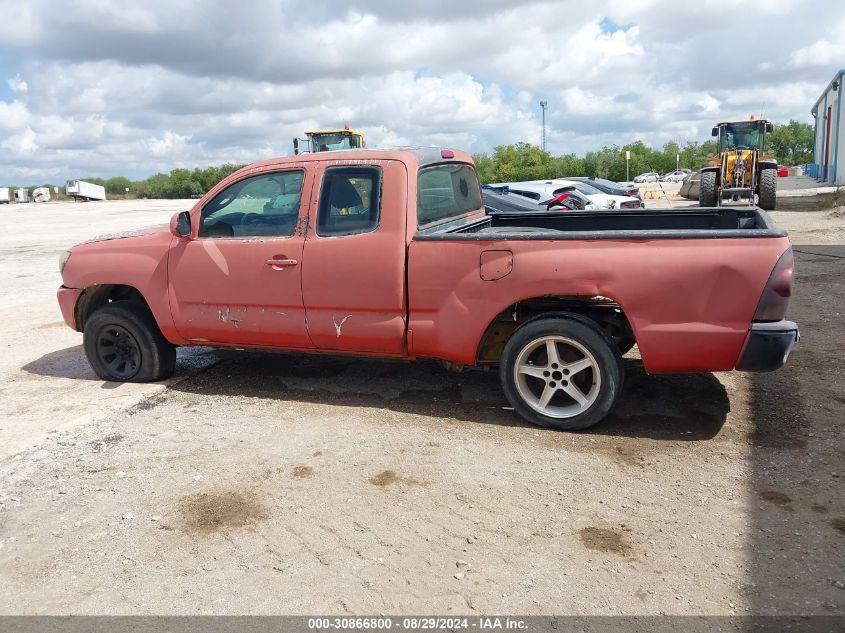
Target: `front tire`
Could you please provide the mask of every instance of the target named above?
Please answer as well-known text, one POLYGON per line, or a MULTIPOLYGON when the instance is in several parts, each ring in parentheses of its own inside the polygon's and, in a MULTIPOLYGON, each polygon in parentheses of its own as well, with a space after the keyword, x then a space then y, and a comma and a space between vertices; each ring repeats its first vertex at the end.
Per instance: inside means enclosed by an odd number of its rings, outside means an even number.
POLYGON ((714 207, 718 206, 717 176, 716 172, 703 172, 701 176, 699 194, 699 207, 714 207))
POLYGON ((174 373, 176 357, 175 347, 165 339, 161 333, 151 312, 145 305, 130 301, 117 301, 109 304, 95 311, 87 320, 84 327, 83 344, 87 358, 95 373, 100 379, 116 382, 153 382, 166 379, 174 373))
POLYGON ((563 313, 535 319, 518 328, 505 345, 500 363, 500 379, 505 395, 518 414, 530 422, 540 426, 562 430, 578 430, 587 428, 599 422, 611 411, 621 392, 624 376, 621 354, 611 338, 593 321, 576 314, 563 313))
POLYGON ((758 198, 759 206, 766 211, 770 211, 776 209, 777 174, 777 170, 773 168, 768 168, 760 170, 760 182, 758 198))

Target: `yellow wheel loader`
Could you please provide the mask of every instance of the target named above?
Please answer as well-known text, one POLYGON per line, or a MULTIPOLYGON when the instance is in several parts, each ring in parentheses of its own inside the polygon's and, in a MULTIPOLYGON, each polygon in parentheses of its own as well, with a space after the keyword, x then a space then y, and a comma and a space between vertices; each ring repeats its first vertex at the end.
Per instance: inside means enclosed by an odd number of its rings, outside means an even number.
POLYGON ((718 155, 710 159, 710 165, 702 169, 699 202, 701 207, 720 207, 724 199, 733 202, 744 200, 765 210, 774 210, 776 205, 777 163, 772 153, 765 153, 765 135, 773 131, 772 123, 752 117, 749 121, 720 123, 712 129, 712 135, 718 138, 718 155))
POLYGON ((363 132, 351 129, 347 123, 343 129, 309 131, 305 132, 306 139, 293 138, 294 155, 305 152, 315 152, 348 149, 359 149, 365 147, 364 136, 363 132), (304 149, 300 147, 300 141, 306 145, 304 149))

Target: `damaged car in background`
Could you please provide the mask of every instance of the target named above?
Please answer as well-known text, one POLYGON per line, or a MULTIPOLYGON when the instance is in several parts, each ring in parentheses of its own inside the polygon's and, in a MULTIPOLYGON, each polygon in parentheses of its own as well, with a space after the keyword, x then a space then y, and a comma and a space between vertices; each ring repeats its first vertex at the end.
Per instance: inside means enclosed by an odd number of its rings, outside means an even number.
POLYGON ((496 188, 507 187, 511 192, 520 194, 538 201, 551 198, 565 191, 573 190, 585 197, 598 209, 637 209, 642 207, 642 202, 638 197, 614 195, 605 193, 589 183, 564 179, 550 179, 518 182, 496 183, 489 186, 496 188))
POLYGON ((482 194, 485 207, 489 212, 523 211, 532 212, 543 211, 574 211, 595 210, 600 209, 591 200, 576 190, 574 186, 560 187, 534 186, 530 185, 518 186, 515 190, 511 190, 509 186, 482 185, 482 194))

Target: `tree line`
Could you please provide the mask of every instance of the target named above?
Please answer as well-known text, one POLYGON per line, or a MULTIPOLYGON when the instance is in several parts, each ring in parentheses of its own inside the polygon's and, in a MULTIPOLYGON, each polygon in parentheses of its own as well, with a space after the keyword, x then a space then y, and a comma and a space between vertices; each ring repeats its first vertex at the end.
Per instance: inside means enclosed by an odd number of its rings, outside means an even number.
POLYGON ((536 146, 525 143, 496 147, 491 155, 477 153, 474 157, 481 183, 519 181, 569 176, 583 176, 604 178, 615 181, 625 181, 645 172, 665 173, 674 170, 677 165, 697 170, 706 164, 708 156, 715 153, 717 147, 712 140, 704 143, 690 142, 681 147, 675 142, 666 143, 660 151, 647 146, 641 141, 621 146, 615 145, 587 153, 582 157, 572 154, 554 156, 536 146), (626 167, 626 151, 630 151, 630 164, 626 167))
MULTIPOLYGON (((661 149, 652 148, 640 141, 621 146, 615 145, 578 156, 572 153, 556 156, 528 143, 499 146, 490 154, 474 154, 481 183, 522 181, 567 176, 587 176, 605 178, 616 181, 624 181, 641 173, 653 171, 661 174, 674 170, 676 166, 696 170, 706 165, 708 157, 716 153, 715 141, 709 140, 702 143, 692 141, 680 146, 674 142, 665 143, 661 149), (626 172, 625 151, 632 153, 628 172, 626 172)), ((88 177, 81 180, 103 185, 110 197, 167 198, 187 198, 201 196, 224 178, 243 165, 228 164, 192 169, 173 169, 168 174, 158 173, 142 180, 133 180, 120 176, 109 178, 88 177)), ((813 129, 811 125, 792 120, 787 124, 775 125, 775 130, 767 138, 767 149, 774 152, 779 163, 790 165, 801 165, 812 161, 813 129)), ((44 184, 52 190, 54 184, 44 184)))
MULTIPOLYGON (((660 149, 652 148, 640 141, 621 146, 616 145, 589 152, 581 157, 574 154, 555 156, 534 145, 523 143, 495 147, 492 154, 477 154, 473 156, 482 183, 524 181, 569 176, 582 176, 604 178, 617 182, 629 180, 644 172, 668 173, 677 167, 697 170, 707 165, 709 158, 717 153, 716 141, 709 140, 702 143, 691 141, 681 146, 674 142, 668 142, 660 149), (630 162, 626 170, 626 151, 630 151, 630 162)), ((783 125, 777 125, 772 133, 767 136, 765 149, 774 153, 779 164, 800 165, 813 161, 813 127, 793 120, 783 125)))
MULTIPOLYGON (((141 180, 134 180, 121 176, 108 178, 92 177, 84 177, 78 179, 91 183, 101 185, 106 189, 107 197, 152 198, 185 199, 202 195, 226 177, 245 165, 227 164, 203 168, 171 170, 168 174, 158 173, 141 180)), ((64 182, 59 187, 59 199, 64 199, 64 182)), ((54 183, 35 185, 48 187, 52 195, 54 183)), ((9 185, 10 191, 18 187, 9 185)), ((31 191, 35 186, 29 186, 31 191)))
POLYGON ((119 195, 128 193, 129 197, 146 198, 184 199, 202 195, 226 177, 245 165, 227 164, 203 168, 171 170, 169 174, 158 173, 140 181, 133 181, 125 177, 114 177, 105 179, 93 177, 81 179, 89 182, 101 185, 106 189, 107 194, 119 195))

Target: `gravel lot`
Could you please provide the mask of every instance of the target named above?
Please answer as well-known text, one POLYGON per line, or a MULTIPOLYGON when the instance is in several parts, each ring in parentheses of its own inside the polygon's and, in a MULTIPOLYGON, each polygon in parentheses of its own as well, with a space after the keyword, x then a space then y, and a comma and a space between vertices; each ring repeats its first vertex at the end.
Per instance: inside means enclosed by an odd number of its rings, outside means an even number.
POLYGON ((58 254, 72 243, 97 234, 164 222, 191 200, 0 206, 8 228, 0 237, 0 315, 4 322, 0 367, 0 614, 483 613, 556 614, 845 614, 845 527, 842 360, 845 355, 845 212, 774 213, 796 243, 797 285, 789 316, 801 324, 803 338, 785 369, 777 373, 646 376, 634 352, 628 357, 624 398, 613 416, 591 432, 566 434, 529 427, 506 408, 493 373, 448 373, 433 363, 413 364, 262 353, 180 349, 178 375, 166 385, 113 385, 96 380, 83 357, 80 335, 63 326, 55 299, 58 254))

